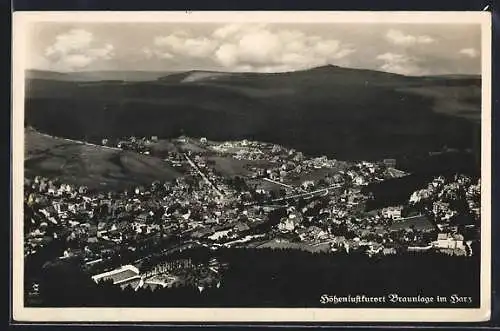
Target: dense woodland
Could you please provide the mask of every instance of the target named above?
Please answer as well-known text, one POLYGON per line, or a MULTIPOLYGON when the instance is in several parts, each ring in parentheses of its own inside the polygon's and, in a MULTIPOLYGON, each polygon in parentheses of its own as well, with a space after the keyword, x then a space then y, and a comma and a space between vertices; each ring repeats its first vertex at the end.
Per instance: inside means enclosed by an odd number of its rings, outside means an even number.
POLYGON ((378 182, 372 183, 363 188, 363 193, 368 194, 372 194, 373 199, 368 201, 366 206, 368 210, 406 203, 411 194, 415 191, 426 187, 433 178, 440 176, 451 178, 459 173, 469 176, 475 181, 480 177, 480 165, 479 161, 474 153, 466 152, 453 151, 438 153, 435 155, 409 155, 398 159, 397 168, 409 172, 409 175, 399 178, 388 179, 382 182, 378 182))
POLYGON ((415 154, 438 150, 445 146, 463 149, 477 147, 480 113, 480 78, 408 77, 379 72, 327 66, 304 71, 278 74, 229 75, 213 80, 185 83, 183 78, 190 73, 171 75, 159 81, 114 83, 98 82, 91 84, 43 79, 28 79, 26 89, 26 123, 43 132, 58 136, 99 141, 103 138, 130 136, 157 136, 165 138, 175 137, 182 133, 196 137, 204 136, 212 140, 248 139, 271 142, 291 147, 310 155, 325 155, 344 160, 366 160, 415 154), (429 97, 427 91, 438 88, 443 91, 442 100, 429 97), (456 103, 443 102, 449 98, 455 99, 456 103))

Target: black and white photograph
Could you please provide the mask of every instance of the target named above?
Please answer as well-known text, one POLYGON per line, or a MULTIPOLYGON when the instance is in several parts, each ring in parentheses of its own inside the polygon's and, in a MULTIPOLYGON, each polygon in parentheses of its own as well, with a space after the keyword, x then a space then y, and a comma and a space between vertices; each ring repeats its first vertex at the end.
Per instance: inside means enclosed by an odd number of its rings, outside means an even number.
POLYGON ((490 109, 491 21, 488 13, 306 12, 157 12, 153 13, 27 12, 14 15, 13 198, 13 318, 30 321, 487 321, 490 313, 490 254, 491 148, 490 109))

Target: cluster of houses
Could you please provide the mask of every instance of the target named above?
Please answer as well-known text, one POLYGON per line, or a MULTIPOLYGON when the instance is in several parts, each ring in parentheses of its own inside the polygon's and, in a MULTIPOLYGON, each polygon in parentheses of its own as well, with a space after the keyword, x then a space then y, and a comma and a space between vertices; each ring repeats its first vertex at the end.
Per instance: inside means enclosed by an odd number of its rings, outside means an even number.
MULTIPOLYGON (((419 212, 408 215, 404 208, 414 205, 415 196, 422 197, 422 189, 412 194, 407 205, 390 206, 368 213, 356 213, 353 209, 358 203, 345 203, 346 198, 354 196, 351 192, 338 195, 336 199, 329 199, 328 204, 322 208, 314 216, 306 216, 309 205, 298 211, 292 207, 287 209, 287 214, 276 227, 281 234, 294 234, 295 241, 317 245, 323 243, 331 243, 332 250, 336 251, 340 248, 349 251, 362 247, 369 255, 378 254, 392 254, 396 252, 396 248, 412 251, 424 251, 431 250, 456 255, 473 255, 471 244, 474 239, 465 237, 451 220, 459 212, 450 208, 450 203, 442 200, 451 199, 459 199, 458 189, 467 192, 467 200, 471 213, 476 214, 475 208, 479 202, 480 183, 473 184, 471 179, 465 176, 457 176, 452 180, 447 180, 443 177, 436 178, 428 185, 426 198, 430 199, 429 203, 432 207, 429 211, 422 207, 419 212)), ((473 228, 478 225, 474 222, 465 225, 466 228, 473 228)))
POLYGON ((77 187, 36 176, 33 181, 25 180, 25 196, 26 208, 29 212, 25 213, 27 228, 25 239, 25 254, 34 254, 48 242, 57 239, 67 241, 67 248, 61 257, 66 258, 77 254, 83 256, 86 261, 102 258, 104 252, 134 241, 138 246, 142 240, 157 234, 168 235, 178 235, 195 239, 218 238, 213 241, 235 240, 247 233, 250 228, 259 225, 267 220, 266 210, 258 206, 251 206, 242 211, 237 206, 241 198, 219 178, 207 171, 208 178, 226 192, 223 198, 193 170, 189 168, 191 172, 171 183, 154 182, 149 186, 139 186, 129 191, 110 193, 89 192, 86 187, 77 187))
POLYGON ((130 137, 125 139, 120 139, 116 141, 112 141, 108 138, 103 138, 101 141, 101 145, 104 146, 114 147, 125 150, 129 150, 141 153, 148 155, 151 153, 151 145, 158 142, 158 136, 152 136, 148 138, 144 137, 140 138, 133 136, 130 137))
MULTIPOLYGON (((277 207, 267 206, 265 202, 274 201, 270 190, 264 187, 236 186, 216 172, 201 153, 174 153, 173 157, 183 168, 185 175, 171 182, 155 182, 120 192, 92 192, 85 187, 62 183, 38 176, 25 182, 25 255, 33 254, 53 240, 64 241, 66 248, 58 258, 81 257, 88 264, 104 262, 110 255, 123 249, 134 251, 151 237, 175 237, 214 249, 222 246, 245 245, 254 241, 270 240, 274 237, 285 237, 306 245, 329 244, 334 251, 340 249, 351 251, 360 248, 367 249, 368 254, 394 254, 399 246, 420 251, 429 247, 452 251, 468 251, 469 243, 449 225, 457 211, 452 208, 452 201, 464 198, 471 212, 479 219, 480 182, 476 183, 462 175, 450 181, 441 176, 435 179, 424 189, 416 191, 410 196, 408 206, 427 201, 430 207, 428 214, 404 215, 404 206, 391 206, 373 213, 364 212, 364 203, 367 198, 360 189, 364 185, 394 177, 389 161, 379 163, 363 162, 343 164, 325 157, 307 159, 299 152, 276 145, 249 141, 231 142, 214 145, 203 139, 199 143, 209 145, 220 153, 232 153, 251 160, 260 150, 270 166, 250 168, 243 181, 254 180, 284 187, 284 194, 298 195, 321 190, 320 194, 299 208, 296 200, 286 202, 286 214, 269 234, 257 234, 254 230, 269 221, 269 213, 277 207), (318 179, 301 180, 298 185, 290 185, 294 176, 302 177, 315 169, 338 169, 318 179), (338 189, 329 188, 338 184, 338 189)), ((132 268, 115 271, 123 283, 140 281, 139 273, 132 268)), ((130 139, 125 142, 131 146, 144 146, 156 141, 156 136, 149 139, 130 139)))
POLYGON ((131 264, 123 265, 109 271, 104 272, 91 276, 92 280, 97 283, 107 281, 124 289, 128 287, 137 292, 140 288, 154 290, 161 288, 171 288, 177 284, 181 284, 196 287, 201 291, 208 287, 221 287, 221 281, 220 271, 224 266, 216 258, 212 258, 205 264, 201 263, 195 264, 189 259, 181 259, 166 261, 142 271, 136 266, 131 264), (196 275, 196 277, 186 277, 187 272, 192 275, 196 275))

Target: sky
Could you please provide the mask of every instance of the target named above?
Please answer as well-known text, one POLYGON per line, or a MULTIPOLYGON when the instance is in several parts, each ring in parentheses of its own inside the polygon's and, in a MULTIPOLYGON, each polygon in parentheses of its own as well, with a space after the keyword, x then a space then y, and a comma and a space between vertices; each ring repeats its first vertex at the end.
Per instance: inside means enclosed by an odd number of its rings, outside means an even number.
POLYGON ((78 71, 109 70, 177 71, 182 70, 211 70, 235 72, 281 72, 299 70, 330 64, 347 67, 377 70, 407 75, 481 74, 481 30, 479 24, 363 23, 243 23, 96 23, 38 22, 29 29, 27 39, 28 49, 27 68, 65 72, 78 71))

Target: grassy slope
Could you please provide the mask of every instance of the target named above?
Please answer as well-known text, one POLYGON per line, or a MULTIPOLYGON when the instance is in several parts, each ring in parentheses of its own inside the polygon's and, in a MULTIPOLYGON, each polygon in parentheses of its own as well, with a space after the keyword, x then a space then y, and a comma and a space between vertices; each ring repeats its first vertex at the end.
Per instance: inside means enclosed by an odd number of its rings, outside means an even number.
POLYGON ((25 152, 26 156, 25 171, 27 175, 42 175, 59 177, 62 181, 82 185, 86 185, 92 188, 121 188, 133 185, 150 183, 155 180, 171 180, 179 175, 176 171, 159 159, 127 151, 121 151, 90 145, 85 145, 43 135, 36 132, 27 130, 25 134, 25 152))
POLYGON ((144 81, 148 81, 155 80, 171 73, 167 72, 134 71, 90 71, 66 73, 38 70, 27 70, 25 74, 27 79, 59 80, 63 81, 84 82, 106 80, 144 81))

